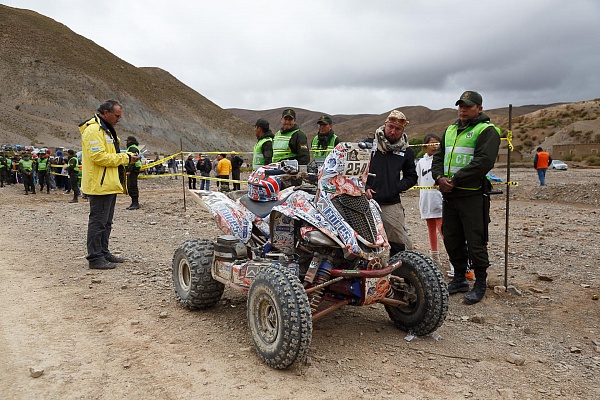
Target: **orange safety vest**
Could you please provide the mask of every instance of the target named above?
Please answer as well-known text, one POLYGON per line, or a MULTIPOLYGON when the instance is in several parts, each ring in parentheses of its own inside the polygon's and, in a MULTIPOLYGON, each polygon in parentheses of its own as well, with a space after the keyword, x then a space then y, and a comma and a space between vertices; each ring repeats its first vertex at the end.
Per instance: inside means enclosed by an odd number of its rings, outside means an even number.
POLYGON ((545 152, 546 151, 542 151, 537 153, 537 160, 536 169, 545 168, 547 169, 549 166, 549 157, 550 157, 549 153, 545 152))

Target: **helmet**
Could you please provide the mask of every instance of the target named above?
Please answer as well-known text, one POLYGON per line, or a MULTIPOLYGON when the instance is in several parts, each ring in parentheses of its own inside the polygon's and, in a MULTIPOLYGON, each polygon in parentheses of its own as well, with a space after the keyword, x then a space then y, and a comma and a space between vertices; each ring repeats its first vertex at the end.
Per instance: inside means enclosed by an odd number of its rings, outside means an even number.
POLYGON ((276 176, 272 176, 265 175, 263 168, 260 168, 251 174, 248 180, 248 197, 252 200, 261 202, 274 201, 279 200, 279 193, 283 186, 281 180, 276 176))

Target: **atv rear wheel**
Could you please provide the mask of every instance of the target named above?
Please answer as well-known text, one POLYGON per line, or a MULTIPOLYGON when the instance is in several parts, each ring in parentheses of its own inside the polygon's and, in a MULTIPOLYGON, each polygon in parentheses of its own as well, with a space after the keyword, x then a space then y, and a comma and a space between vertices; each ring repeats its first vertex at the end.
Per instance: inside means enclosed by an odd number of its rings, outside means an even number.
POLYGON ((429 334, 441 326, 446 317, 448 309, 448 293, 446 284, 441 272, 432 259, 414 251, 403 251, 393 257, 390 263, 400 258, 402 262, 402 266, 394 271, 390 277, 393 298, 408 303, 408 306, 400 306, 396 307, 388 305, 385 306, 387 313, 398 328, 413 334, 420 336, 429 334))
POLYGON ((174 254, 172 268, 172 276, 174 288, 177 298, 183 306, 191 310, 210 307, 215 305, 220 299, 224 291, 224 285, 213 278, 211 272, 211 268, 214 252, 214 245, 210 240, 204 239, 190 240, 184 242, 178 246, 174 254))
POLYGON ((278 369, 285 369, 296 361, 305 359, 312 337, 312 322, 311 313, 306 293, 298 278, 287 268, 275 264, 265 268, 261 269, 252 283, 249 290, 247 305, 248 321, 250 330, 255 347, 259 355, 268 366, 278 369))

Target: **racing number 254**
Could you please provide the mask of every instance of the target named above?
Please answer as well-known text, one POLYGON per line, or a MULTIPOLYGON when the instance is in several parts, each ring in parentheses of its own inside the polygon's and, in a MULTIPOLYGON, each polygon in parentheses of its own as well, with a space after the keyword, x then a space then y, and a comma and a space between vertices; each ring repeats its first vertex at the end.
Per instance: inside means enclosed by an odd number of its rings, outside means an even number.
POLYGON ((344 175, 351 176, 356 176, 364 174, 369 163, 365 162, 357 161, 355 162, 347 162, 346 165, 346 169, 344 173, 344 175))

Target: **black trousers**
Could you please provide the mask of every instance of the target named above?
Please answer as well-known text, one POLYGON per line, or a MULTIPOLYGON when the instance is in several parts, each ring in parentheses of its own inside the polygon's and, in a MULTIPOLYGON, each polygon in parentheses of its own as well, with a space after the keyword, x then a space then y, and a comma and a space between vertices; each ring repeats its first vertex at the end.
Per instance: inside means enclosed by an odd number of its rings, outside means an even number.
POLYGON ((69 176, 69 180, 71 189, 74 195, 74 200, 79 195, 78 176, 78 174, 72 174, 70 175, 69 176))
MULTIPOLYGON (((240 180, 241 172, 241 170, 239 169, 232 169, 232 180, 240 180)), ((233 183, 233 190, 241 190, 240 183, 233 183)))
POLYGON ((40 187, 40 191, 43 191, 44 187, 45 184, 48 194, 50 190, 50 175, 48 170, 45 171, 38 171, 38 180, 40 187))
POLYGON ((110 254, 109 248, 109 240, 111 232, 117 196, 116 194, 111 194, 107 195, 88 195, 89 198, 90 210, 88 222, 87 241, 87 249, 88 255, 85 257, 90 261, 98 260, 107 256, 110 254))
POLYGON ((139 195, 138 182, 139 170, 138 170, 133 169, 127 177, 127 188, 128 194, 131 198, 138 197, 139 195))
POLYGON ((444 198, 443 203, 442 230, 444 237, 444 244, 451 262, 456 272, 463 273, 467 270, 467 263, 469 259, 473 262, 473 270, 486 269, 489 265, 487 246, 487 226, 489 222, 489 207, 485 207, 486 199, 482 193, 477 195, 454 198, 444 198))
POLYGON ((196 189, 197 178, 192 178, 188 177, 188 185, 189 189, 196 189))
POLYGON ((28 172, 30 173, 23 173, 22 176, 23 181, 25 190, 26 192, 30 191, 35 194, 35 189, 33 177, 33 172, 28 172))

